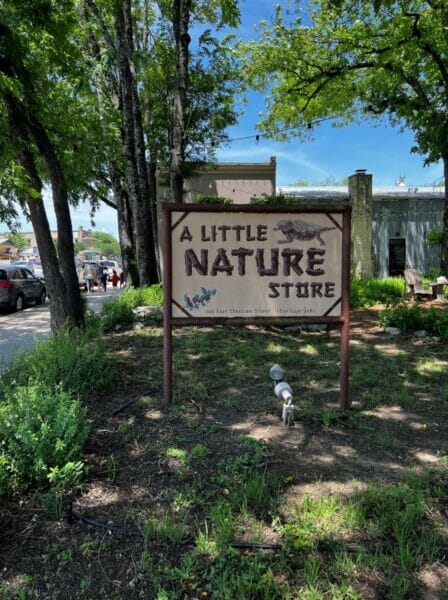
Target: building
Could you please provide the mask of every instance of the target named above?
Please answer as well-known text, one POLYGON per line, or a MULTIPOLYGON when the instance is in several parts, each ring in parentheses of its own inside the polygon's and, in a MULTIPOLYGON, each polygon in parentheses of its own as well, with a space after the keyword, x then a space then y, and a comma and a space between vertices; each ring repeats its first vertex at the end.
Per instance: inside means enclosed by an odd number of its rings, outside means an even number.
MULTIPOLYGON (((184 182, 185 196, 185 202, 194 202, 199 195, 224 197, 230 200, 235 204, 245 204, 250 203, 251 198, 266 195, 273 196, 276 192, 276 157, 272 157, 265 163, 240 163, 232 162, 215 164, 208 166, 204 166, 196 176, 192 177, 184 182)), ((169 200, 169 188, 162 184, 163 178, 159 178, 158 199, 162 202, 169 200)))
POLYGON ((350 176, 348 186, 334 187, 280 187, 276 193, 296 198, 299 204, 318 205, 332 205, 339 204, 352 206, 352 271, 363 277, 382 277, 402 275, 405 268, 413 268, 423 272, 440 267, 440 247, 428 245, 427 236, 433 230, 442 231, 444 199, 444 189, 439 187, 408 187, 401 176, 394 187, 386 188, 373 188, 372 176, 361 170, 350 176))
POLYGON ((18 250, 11 240, 6 237, 0 236, 0 260, 7 261, 14 259, 17 255, 18 250))
MULTIPOLYGON (((19 254, 24 254, 30 256, 38 256, 39 252, 38 253, 37 240, 34 231, 29 231, 27 232, 20 232, 24 237, 27 243, 26 251, 19 254)), ((74 243, 82 242, 89 248, 93 246, 94 240, 92 236, 92 231, 83 229, 81 226, 79 229, 73 231, 73 239, 74 243)), ((57 243, 57 231, 52 229, 51 235, 53 242, 57 243)), ((0 234, 0 237, 7 238, 10 233, 8 232, 0 234)), ((2 252, 1 247, 1 239, 0 242, 0 253, 2 252)))

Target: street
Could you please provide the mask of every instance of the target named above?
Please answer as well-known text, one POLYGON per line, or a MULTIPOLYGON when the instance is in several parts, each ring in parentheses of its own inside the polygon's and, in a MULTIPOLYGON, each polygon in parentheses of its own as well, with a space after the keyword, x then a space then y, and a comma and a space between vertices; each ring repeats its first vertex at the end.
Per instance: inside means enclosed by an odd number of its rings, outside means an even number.
MULTIPOLYGON (((44 306, 30 306, 18 313, 9 313, 0 309, 0 370, 13 358, 17 351, 26 349, 32 347, 36 338, 43 339, 49 335, 50 329, 50 313, 48 301, 44 306)), ((86 294, 88 302, 88 308, 93 311, 99 313, 103 303, 106 299, 117 296, 120 292, 109 287, 106 293, 97 292, 86 294)))

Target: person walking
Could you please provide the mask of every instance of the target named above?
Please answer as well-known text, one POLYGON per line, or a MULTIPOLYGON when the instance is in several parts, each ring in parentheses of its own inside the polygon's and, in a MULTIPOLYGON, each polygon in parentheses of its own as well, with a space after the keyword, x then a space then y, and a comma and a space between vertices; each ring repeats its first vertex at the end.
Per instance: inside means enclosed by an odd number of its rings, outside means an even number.
POLYGON ((113 269, 112 278, 112 285, 114 290, 117 290, 118 288, 118 282, 120 281, 120 277, 115 269, 113 269))
POLYGON ((100 264, 98 268, 98 278, 100 283, 102 287, 103 292, 107 292, 107 280, 108 272, 107 267, 103 266, 105 265, 100 264))
POLYGON ((89 292, 94 292, 94 285, 97 280, 98 275, 96 265, 93 263, 88 263, 85 265, 84 272, 85 280, 86 280, 89 292))

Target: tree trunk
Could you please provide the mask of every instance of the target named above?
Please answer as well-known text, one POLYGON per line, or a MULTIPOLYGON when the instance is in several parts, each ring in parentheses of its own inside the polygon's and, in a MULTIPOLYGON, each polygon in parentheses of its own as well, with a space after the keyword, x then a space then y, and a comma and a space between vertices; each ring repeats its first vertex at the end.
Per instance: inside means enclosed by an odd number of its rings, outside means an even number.
POLYGON ((172 10, 173 20, 173 30, 175 41, 177 62, 176 67, 176 86, 174 94, 172 146, 170 172, 170 179, 172 198, 174 202, 181 203, 183 199, 183 188, 184 178, 183 174, 185 155, 185 111, 188 79, 189 47, 190 40, 189 27, 191 0, 173 0, 172 10))
MULTIPOLYGON (((50 305, 51 329, 55 332, 68 322, 75 326, 83 322, 83 315, 81 311, 81 320, 75 320, 73 308, 67 296, 66 283, 60 271, 60 265, 52 237, 47 217, 41 196, 36 199, 27 194, 26 200, 35 234, 44 272, 47 291, 51 299, 50 305)), ((28 149, 29 140, 28 131, 28 123, 22 106, 12 95, 7 94, 5 98, 8 112, 10 134, 13 140, 20 141, 20 148, 18 152, 18 162, 24 169, 34 189, 41 195, 42 186, 32 154, 28 149)))
POLYGON ((139 276, 142 284, 153 284, 158 283, 157 264, 153 231, 151 204, 151 198, 147 166, 142 113, 135 75, 135 68, 133 63, 134 43, 131 8, 131 0, 125 0, 124 5, 125 32, 132 79, 132 102, 133 108, 134 134, 140 194, 139 212, 137 218, 142 219, 141 226, 141 233, 142 239, 138 242, 142 244, 141 253, 145 257, 143 262, 138 261, 139 276))
POLYGON ((448 156, 443 157, 444 178, 444 190, 445 192, 444 197, 443 220, 443 235, 441 253, 441 270, 442 274, 447 275, 448 273, 448 156))
MULTIPOLYGON (((51 234, 50 228, 42 198, 33 198, 28 195, 26 200, 36 238, 40 258, 42 263, 46 287, 48 295, 51 299, 50 308, 51 329, 55 333, 71 320, 67 304, 65 283, 60 271, 56 251, 51 234)), ((27 150, 23 150, 17 160, 24 168, 30 178, 33 188, 40 193, 42 188, 32 157, 27 150)))
POLYGON ((116 14, 116 28, 122 104, 124 143, 124 148, 130 204, 132 208, 135 246, 140 285, 149 285, 158 282, 151 216, 148 179, 147 174, 142 120, 138 94, 131 59, 133 51, 132 32, 132 22, 130 12, 130 0, 123 0, 116 14))
POLYGON ((72 223, 70 214, 67 189, 64 176, 53 146, 46 132, 34 115, 29 126, 44 161, 51 181, 53 202, 57 223, 57 246, 59 263, 65 284, 68 309, 71 317, 72 323, 77 326, 83 325, 84 319, 78 276, 76 270, 72 223))
POLYGON ((151 158, 148 164, 148 177, 150 190, 151 208, 153 231, 154 245, 156 257, 158 279, 160 281, 162 277, 161 266, 161 259, 159 241, 159 236, 158 223, 159 219, 158 212, 157 178, 157 162, 151 158))
POLYGON ((112 188, 117 205, 117 217, 119 238, 125 283, 138 287, 139 278, 134 248, 132 224, 132 215, 128 195, 122 185, 118 171, 114 164, 109 164, 109 170, 112 184, 112 188))

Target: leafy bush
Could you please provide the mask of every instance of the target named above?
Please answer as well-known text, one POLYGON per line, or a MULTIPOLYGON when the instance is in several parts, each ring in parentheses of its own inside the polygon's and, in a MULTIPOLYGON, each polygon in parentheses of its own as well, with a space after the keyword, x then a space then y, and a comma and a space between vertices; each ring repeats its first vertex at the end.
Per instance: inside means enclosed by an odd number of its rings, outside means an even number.
POLYGON ((397 299, 402 298, 406 290, 406 284, 404 278, 398 277, 391 277, 380 279, 371 278, 367 279, 362 279, 358 277, 352 277, 351 281, 350 298, 350 305, 355 308, 372 306, 378 303, 390 303, 397 299))
POLYGON ((51 390, 60 385, 63 390, 69 391, 76 390, 77 397, 85 398, 94 390, 102 388, 110 378, 110 364, 105 354, 104 345, 99 336, 100 331, 96 320, 94 326, 82 330, 65 328, 56 335, 46 340, 37 340, 33 350, 18 354, 8 371, 2 375, 0 387, 0 402, 4 394, 3 390, 13 383, 17 386, 27 386, 29 382, 41 383, 51 390))
POLYGON ((211 204, 228 205, 234 202, 230 199, 222 196, 208 195, 198 194, 195 201, 199 204, 211 204))
POLYGON ((130 324, 134 322, 135 318, 132 309, 138 306, 161 306, 163 303, 163 291, 160 283, 155 285, 139 288, 129 287, 117 297, 104 302, 102 311, 104 324, 107 328, 112 328, 117 324, 130 324))
POLYGON ((0 496, 20 489, 23 486, 34 482, 41 483, 54 476, 55 472, 62 472, 67 474, 70 470, 69 464, 79 459, 83 446, 88 434, 86 412, 79 401, 73 399, 70 393, 61 389, 53 389, 40 382, 26 386, 12 386, 4 390, 5 396, 0 407, 0 443, 2 450, 0 457, 0 496))
POLYGON ((426 241, 428 245, 432 247, 437 246, 441 246, 443 242, 443 232, 444 231, 433 228, 426 235, 426 241))
POLYGON ((300 200, 294 197, 290 197, 282 195, 270 195, 264 194, 261 196, 253 197, 250 199, 250 203, 255 205, 268 206, 278 206, 299 205, 300 200))
POLYGON ((385 327, 398 327, 402 332, 407 333, 418 330, 423 330, 432 335, 448 340, 448 310, 437 310, 432 307, 426 308, 419 304, 408 305, 404 301, 381 310, 379 324, 385 327))

